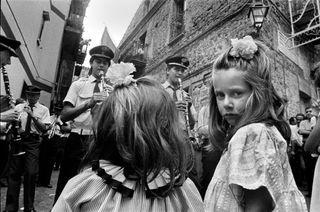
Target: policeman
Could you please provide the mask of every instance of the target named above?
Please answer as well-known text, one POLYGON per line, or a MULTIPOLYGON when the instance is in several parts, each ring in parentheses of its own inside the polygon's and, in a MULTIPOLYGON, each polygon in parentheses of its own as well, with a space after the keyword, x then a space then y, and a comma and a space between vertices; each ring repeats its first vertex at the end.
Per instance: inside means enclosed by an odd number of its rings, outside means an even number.
POLYGON ((40 88, 31 85, 27 87, 26 92, 27 98, 27 102, 19 104, 14 108, 20 113, 21 123, 21 139, 22 148, 25 153, 24 155, 17 156, 13 156, 10 161, 9 170, 9 177, 5 211, 18 211, 19 207, 19 197, 21 181, 23 175, 24 195, 24 211, 27 212, 35 211, 34 206, 36 179, 38 172, 39 155, 40 135, 45 132, 50 123, 50 118, 49 109, 45 106, 39 103, 38 101, 40 97, 40 88))
MULTIPOLYGON (((104 45, 93 47, 89 52, 91 56, 89 61, 91 67, 89 72, 91 75, 87 78, 82 78, 72 83, 66 96, 63 102, 65 104, 61 114, 61 121, 66 122, 70 121, 72 129, 65 146, 64 158, 62 160, 57 186, 54 203, 58 198, 68 180, 77 174, 78 168, 82 158, 87 150, 89 145, 88 141, 89 137, 92 133, 92 117, 91 112, 95 107, 97 103, 105 99, 106 97, 102 87, 106 82, 101 81, 101 77, 105 75, 110 65, 110 62, 114 55, 113 51, 108 47, 104 45)), ((107 89, 109 93, 112 89, 109 85, 107 89)))

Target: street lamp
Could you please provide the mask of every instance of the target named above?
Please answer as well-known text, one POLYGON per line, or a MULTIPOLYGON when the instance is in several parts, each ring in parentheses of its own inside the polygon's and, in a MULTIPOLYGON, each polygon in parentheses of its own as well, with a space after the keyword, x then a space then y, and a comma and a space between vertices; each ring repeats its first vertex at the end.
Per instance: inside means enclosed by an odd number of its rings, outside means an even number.
POLYGON ((257 32, 259 32, 262 26, 263 22, 267 15, 269 8, 269 6, 264 4, 263 1, 264 0, 252 0, 252 3, 251 3, 248 15, 248 19, 249 17, 251 21, 253 26, 256 28, 257 32))

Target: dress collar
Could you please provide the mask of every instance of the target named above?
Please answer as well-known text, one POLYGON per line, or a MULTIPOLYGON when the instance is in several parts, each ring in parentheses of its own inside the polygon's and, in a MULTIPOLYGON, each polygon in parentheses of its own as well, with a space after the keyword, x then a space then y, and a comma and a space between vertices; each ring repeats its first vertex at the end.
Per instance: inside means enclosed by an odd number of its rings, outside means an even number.
MULTIPOLYGON (((110 162, 105 160, 96 160, 91 163, 92 167, 92 171, 96 172, 97 175, 103 179, 105 183, 112 187, 115 191, 120 192, 123 196, 128 197, 132 197, 136 186, 141 184, 139 177, 135 179, 133 178, 128 179, 124 173, 126 168, 114 165, 110 162)), ((170 176, 167 171, 164 170, 157 175, 151 182, 149 179, 145 186, 146 198, 164 197, 168 196, 171 192, 167 190, 170 188, 170 180, 171 182, 170 176)), ((175 179, 176 182, 181 182, 181 175, 177 175, 175 179)), ((174 184, 174 187, 178 187, 182 186, 183 181, 182 183, 178 183, 174 184)), ((147 177, 151 178, 152 176, 147 177)))

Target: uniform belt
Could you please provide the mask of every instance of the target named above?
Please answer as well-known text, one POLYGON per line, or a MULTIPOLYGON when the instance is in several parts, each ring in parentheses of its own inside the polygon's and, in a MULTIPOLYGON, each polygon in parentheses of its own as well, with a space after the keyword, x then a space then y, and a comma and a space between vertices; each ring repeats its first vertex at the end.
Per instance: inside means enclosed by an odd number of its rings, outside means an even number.
POLYGON ((76 133, 80 135, 91 135, 92 134, 92 130, 88 129, 72 129, 71 132, 76 133))

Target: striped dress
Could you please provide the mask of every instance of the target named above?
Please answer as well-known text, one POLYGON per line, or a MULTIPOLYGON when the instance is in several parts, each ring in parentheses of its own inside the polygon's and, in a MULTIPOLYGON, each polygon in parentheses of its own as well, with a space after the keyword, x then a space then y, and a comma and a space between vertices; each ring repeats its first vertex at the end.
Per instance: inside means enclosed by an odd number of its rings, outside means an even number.
POLYGON ((100 160, 98 168, 89 168, 83 171, 76 176, 70 179, 53 208, 51 212, 57 212, 70 211, 74 212, 81 211, 103 212, 110 211, 117 212, 144 211, 148 212, 157 211, 183 212, 190 211, 200 212, 204 211, 203 203, 200 195, 197 189, 191 180, 187 179, 181 186, 174 187, 172 191, 165 198, 151 195, 168 184, 167 175, 163 172, 147 185, 147 189, 141 185, 138 181, 127 179, 123 172, 123 168, 112 164, 108 161, 100 160))

